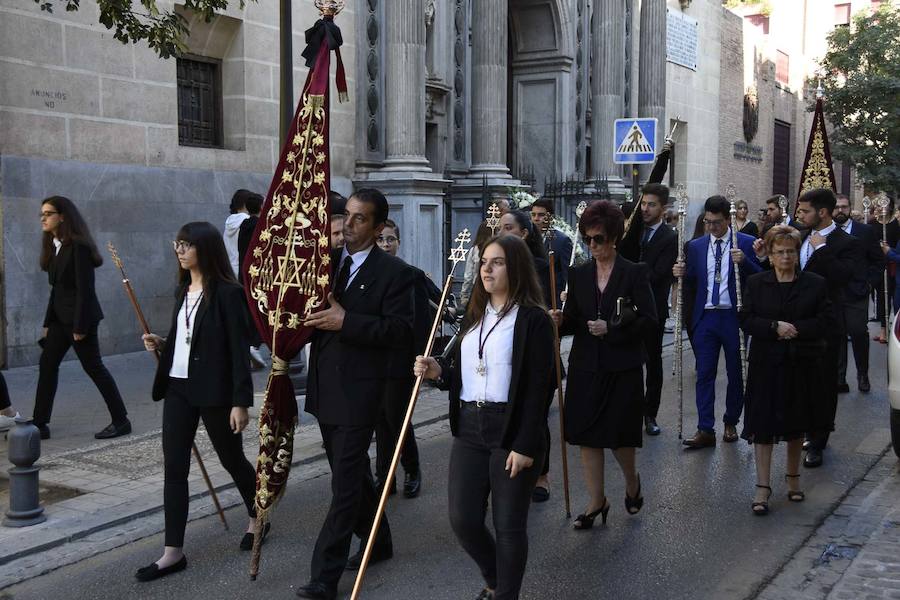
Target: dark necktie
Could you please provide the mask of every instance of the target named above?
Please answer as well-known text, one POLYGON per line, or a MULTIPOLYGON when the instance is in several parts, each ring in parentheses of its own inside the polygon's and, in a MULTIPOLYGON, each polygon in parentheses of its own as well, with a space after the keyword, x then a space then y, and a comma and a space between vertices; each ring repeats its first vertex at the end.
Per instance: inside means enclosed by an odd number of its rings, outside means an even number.
POLYGON ((643 260, 644 251, 653 233, 653 229, 649 227, 645 227, 641 242, 640 249, 640 259, 643 260))
POLYGON ((722 246, 723 242, 721 239, 717 239, 715 243, 716 244, 715 255, 715 273, 712 294, 711 304, 717 307, 720 303, 720 289, 722 261, 722 254, 723 250, 722 246))
POLYGON ((343 261, 335 284, 332 290, 334 297, 339 300, 344 292, 347 286, 350 274, 352 263, 352 258, 348 255, 343 261))

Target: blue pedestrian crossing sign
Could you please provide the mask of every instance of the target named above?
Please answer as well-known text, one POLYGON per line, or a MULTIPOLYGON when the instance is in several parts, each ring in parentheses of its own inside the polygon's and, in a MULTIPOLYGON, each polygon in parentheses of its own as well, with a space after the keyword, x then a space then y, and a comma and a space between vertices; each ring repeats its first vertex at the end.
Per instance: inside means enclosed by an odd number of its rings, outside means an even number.
POLYGON ((615 124, 615 137, 614 160, 615 164, 642 164, 655 162, 656 154, 657 118, 645 118, 639 119, 631 118, 629 119, 616 119, 615 124))

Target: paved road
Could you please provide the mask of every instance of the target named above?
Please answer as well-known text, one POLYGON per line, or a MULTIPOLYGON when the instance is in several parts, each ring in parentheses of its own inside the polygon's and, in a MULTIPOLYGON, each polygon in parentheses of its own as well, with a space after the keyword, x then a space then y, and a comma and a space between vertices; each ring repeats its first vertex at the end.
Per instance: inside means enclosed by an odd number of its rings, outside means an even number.
MULTIPOLYGON (((627 517, 623 504, 623 480, 615 467, 608 474, 608 492, 613 505, 608 526, 577 533, 563 514, 558 445, 554 447, 552 470, 554 489, 550 502, 533 507, 530 524, 531 552, 522 598, 531 599, 750 598, 785 565, 854 484, 875 464, 889 440, 883 375, 873 367, 873 393, 864 396, 855 392, 841 397, 838 428, 822 469, 803 472, 802 484, 808 495, 807 503, 789 505, 784 496, 782 447, 776 455, 772 514, 766 518, 754 517, 749 510, 754 481, 752 449, 743 442, 695 452, 683 452, 675 435, 676 401, 668 390, 660 420, 664 435, 646 439, 638 458, 647 502, 639 516, 627 517)), ((329 489, 327 477, 319 477, 291 489, 274 516, 273 533, 265 547, 261 577, 254 583, 247 578, 247 555, 236 551, 239 533, 224 533, 214 517, 190 523, 186 548, 190 563, 188 571, 150 584, 136 584, 133 570, 156 559, 164 542, 159 534, 4 590, 15 598, 117 599, 124 598, 291 598, 296 585, 306 582, 312 545, 324 515, 329 489)), ((429 438, 420 441, 426 480, 423 495, 417 500, 399 499, 388 508, 396 546, 394 560, 370 569, 363 597, 374 599, 427 597, 433 600, 474 598, 482 586, 476 570, 457 544, 447 521, 445 476, 450 439, 444 424, 419 432, 429 438)), ((575 448, 569 450, 574 514, 587 503, 575 448)), ((873 347, 872 365, 883 365, 883 346, 873 347)), ((694 412, 686 406, 685 433, 691 432, 694 412)), ((340 592, 348 594, 353 580, 345 577, 340 592)), ((232 523, 242 520, 237 510, 231 510, 232 523)), ((692 389, 693 380, 687 377, 685 389, 692 389)), ((559 428, 554 410, 552 430, 559 428)))

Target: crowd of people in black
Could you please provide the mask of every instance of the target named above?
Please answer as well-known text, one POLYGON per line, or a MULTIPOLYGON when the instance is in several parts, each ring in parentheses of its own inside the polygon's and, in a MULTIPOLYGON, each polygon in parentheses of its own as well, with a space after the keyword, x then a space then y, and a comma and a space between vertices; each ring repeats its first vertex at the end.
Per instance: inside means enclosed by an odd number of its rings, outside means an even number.
MULTIPOLYGON (((722 441, 753 443, 757 480, 750 509, 755 516, 770 513, 773 446, 787 442, 786 499, 803 502, 801 469, 822 466, 840 395, 847 392, 848 339, 853 352, 858 391, 870 392, 868 316, 872 299, 883 299, 883 269, 900 261, 900 225, 891 220, 886 241, 880 230, 853 218, 848 198, 821 188, 802 194, 789 218, 775 196, 767 200, 760 224, 748 219, 747 203, 715 195, 705 200, 691 239, 679 248, 668 187, 650 182, 632 208, 640 237, 631 248, 623 208, 608 200, 591 201, 579 219, 577 240, 558 229, 552 201, 538 200, 526 212, 502 203, 495 228, 482 223, 466 266, 462 331, 444 361, 422 355, 441 294, 429 275, 398 258, 402 230, 390 217, 386 197, 376 189, 359 189, 348 199, 331 194, 332 303, 304 323, 315 330, 310 346, 305 410, 317 418, 332 474, 332 499, 313 554, 309 581, 296 592, 306 598, 334 598, 343 571, 359 567, 381 489, 396 490, 388 468, 416 377, 431 379, 449 392, 452 441, 448 483, 450 523, 460 543, 480 569, 485 585, 478 598, 517 599, 527 564, 529 506, 550 499, 550 408, 556 387, 553 329, 573 339, 565 370, 564 441, 579 448, 589 503, 572 522, 575 530, 591 530, 598 516, 605 525, 613 504, 605 492, 605 451, 609 448, 625 478, 624 512, 636 516, 645 504, 636 449, 663 430, 657 420, 663 391, 662 339, 673 311, 680 311, 696 362, 697 431, 682 442, 688 451, 716 447, 715 395, 720 353, 724 353, 727 379, 722 441), (683 283, 683 306, 671 306, 676 278, 683 283), (374 436, 378 453, 373 477, 367 450, 374 436), (747 376, 744 380, 740 331, 747 340, 747 376), (588 251, 580 265, 572 258, 579 243, 588 251), (349 556, 354 533, 364 543, 357 554, 349 556), (484 525, 490 505, 494 532, 484 525)), ((144 335, 145 348, 161 356, 151 395, 163 403, 165 550, 159 560, 136 571, 138 580, 149 581, 186 568, 184 546, 191 444, 201 418, 220 459, 243 497, 251 521, 239 546, 247 551, 253 545, 255 476, 240 439, 253 403, 251 368, 265 363, 240 284, 241 268, 264 199, 239 189, 222 233, 209 223, 187 223, 173 241, 178 276, 168 336, 144 335)), ((112 422, 95 436, 103 440, 131 433, 126 407, 100 356, 97 329, 103 315, 94 286, 94 271, 103 262, 84 220, 71 200, 56 195, 41 202, 42 265, 50 284, 33 421, 46 440, 61 359, 71 346, 106 403, 112 422)), ((413 431, 402 441, 403 496, 415 499, 424 483, 413 431)), ((383 520, 369 564, 392 558, 390 526, 383 520)), ((0 426, 18 416, 0 380, 0 426)), ((883 339, 887 307, 878 304, 883 339)))

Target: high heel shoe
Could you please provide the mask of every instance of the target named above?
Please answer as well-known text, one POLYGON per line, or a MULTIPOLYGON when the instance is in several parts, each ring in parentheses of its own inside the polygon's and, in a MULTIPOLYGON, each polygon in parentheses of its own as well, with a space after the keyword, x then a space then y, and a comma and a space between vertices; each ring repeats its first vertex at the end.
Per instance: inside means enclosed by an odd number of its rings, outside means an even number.
POLYGON ((581 514, 576 517, 573 524, 573 528, 577 530, 582 530, 591 529, 597 516, 600 515, 602 520, 602 524, 606 525, 609 509, 610 511, 610 504, 604 496, 604 503, 601 508, 587 514, 581 514))
POLYGON ((759 516, 764 516, 769 514, 769 498, 771 497, 772 491, 771 487, 757 484, 755 487, 768 490, 768 493, 765 501, 759 501, 751 503, 751 509, 754 515, 759 516))
MULTIPOLYGON (((798 490, 788 490, 787 495, 788 500, 792 502, 803 502, 805 499, 805 492, 798 490)), ((785 478, 786 480, 800 477, 800 474, 785 474, 785 478)))
MULTIPOLYGON (((241 551, 247 551, 252 550, 253 545, 254 541, 254 533, 246 532, 242 538, 239 546, 241 551)), ((263 528, 261 544, 264 543, 271 526, 271 522, 267 522, 263 528)))
POLYGON ((626 511, 631 515, 635 515, 639 513, 643 505, 644 499, 641 492, 641 486, 640 475, 637 476, 638 482, 638 488, 635 497, 630 497, 628 494, 626 489, 625 501, 626 511))

